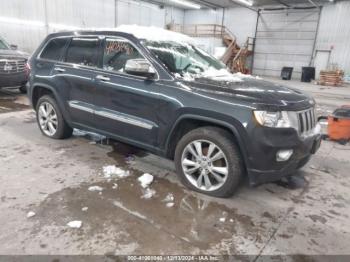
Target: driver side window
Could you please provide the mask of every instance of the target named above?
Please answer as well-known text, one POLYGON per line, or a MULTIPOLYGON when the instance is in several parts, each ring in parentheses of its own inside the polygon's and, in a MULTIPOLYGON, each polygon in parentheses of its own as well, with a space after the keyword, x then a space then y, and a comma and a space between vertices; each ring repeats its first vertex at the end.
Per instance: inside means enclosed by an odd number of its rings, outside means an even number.
POLYGON ((125 68, 126 62, 131 59, 143 58, 143 56, 139 53, 137 49, 132 46, 127 40, 122 39, 110 38, 106 38, 104 50, 103 61, 103 69, 109 71, 113 71, 122 73, 126 73, 125 68))

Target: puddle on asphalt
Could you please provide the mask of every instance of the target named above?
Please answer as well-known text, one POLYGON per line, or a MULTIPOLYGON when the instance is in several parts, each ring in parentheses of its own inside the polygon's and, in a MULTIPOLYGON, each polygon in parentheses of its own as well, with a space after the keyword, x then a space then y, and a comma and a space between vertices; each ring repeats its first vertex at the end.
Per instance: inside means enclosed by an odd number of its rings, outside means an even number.
POLYGON ((23 105, 25 104, 16 103, 14 100, 10 100, 6 99, 7 100, 0 99, 0 113, 6 113, 10 112, 17 111, 25 110, 31 108, 27 105, 23 105))
POLYGON ((250 217, 238 213, 236 209, 232 209, 207 199, 203 199, 186 191, 182 187, 163 178, 156 178, 149 188, 156 192, 152 198, 148 199, 142 198, 147 189, 142 188, 137 180, 142 173, 132 171, 130 177, 91 184, 83 184, 76 188, 66 188, 49 196, 36 210, 36 218, 41 222, 35 226, 36 235, 42 227, 55 225, 64 226, 71 220, 81 220, 83 224, 83 233, 88 237, 96 236, 101 232, 127 232, 131 241, 137 241, 141 247, 146 245, 150 239, 150 233, 152 239, 156 239, 165 234, 185 244, 204 250, 218 244, 223 240, 230 239, 236 234, 243 231, 250 238, 257 239, 261 228, 254 225, 250 217), (168 201, 163 201, 170 192, 174 197, 174 206, 167 208, 168 201), (103 188, 102 193, 88 191, 90 186, 98 186, 103 188), (87 211, 82 211, 82 207, 88 207, 87 211))

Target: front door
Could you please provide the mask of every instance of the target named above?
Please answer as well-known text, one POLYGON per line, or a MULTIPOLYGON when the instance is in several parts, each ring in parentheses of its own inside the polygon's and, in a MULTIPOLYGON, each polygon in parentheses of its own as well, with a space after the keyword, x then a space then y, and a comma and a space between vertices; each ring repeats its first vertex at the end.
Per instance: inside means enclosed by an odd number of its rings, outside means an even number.
POLYGON ((129 142, 134 142, 149 147, 154 147, 156 142, 158 127, 156 116, 156 112, 159 101, 159 86, 156 80, 150 80, 144 77, 127 74, 124 70, 127 59, 144 58, 135 46, 126 39, 118 37, 111 37, 105 39, 103 46, 103 67, 98 76, 96 77, 98 84, 96 91, 95 102, 96 107, 95 118, 99 129, 106 131, 129 142))

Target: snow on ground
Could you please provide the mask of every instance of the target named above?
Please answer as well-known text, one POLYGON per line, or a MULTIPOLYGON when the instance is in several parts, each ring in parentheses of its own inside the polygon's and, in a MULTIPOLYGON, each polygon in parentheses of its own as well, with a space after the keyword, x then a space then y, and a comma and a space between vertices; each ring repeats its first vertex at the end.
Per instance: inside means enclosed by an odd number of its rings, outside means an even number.
POLYGON ((153 181, 154 177, 153 179, 153 176, 147 173, 144 174, 138 178, 138 180, 143 188, 145 188, 149 186, 153 181))
POLYGON ((103 191, 103 188, 99 186, 90 186, 88 189, 89 191, 94 192, 99 192, 103 191))
POLYGON ((110 165, 108 166, 104 166, 103 169, 103 173, 105 178, 122 178, 126 177, 130 175, 130 172, 128 170, 124 170, 120 168, 115 166, 116 165, 110 165))
POLYGON ((29 211, 27 214, 27 218, 30 218, 36 215, 36 213, 32 211, 29 211))
POLYGON ((164 199, 161 201, 166 202, 173 202, 174 200, 174 195, 172 193, 168 193, 164 199))
POLYGON ((79 229, 82 225, 82 221, 69 221, 71 222, 67 223, 67 226, 71 228, 75 228, 79 229))
POLYGON ((88 209, 88 207, 84 207, 83 206, 82 211, 86 212, 88 209))
POLYGON ((169 208, 174 206, 175 205, 174 202, 168 202, 166 205, 166 207, 170 207, 169 208))
POLYGON ((144 199, 149 199, 153 197, 156 193, 157 192, 153 189, 151 189, 147 187, 144 191, 144 194, 140 197, 144 199))

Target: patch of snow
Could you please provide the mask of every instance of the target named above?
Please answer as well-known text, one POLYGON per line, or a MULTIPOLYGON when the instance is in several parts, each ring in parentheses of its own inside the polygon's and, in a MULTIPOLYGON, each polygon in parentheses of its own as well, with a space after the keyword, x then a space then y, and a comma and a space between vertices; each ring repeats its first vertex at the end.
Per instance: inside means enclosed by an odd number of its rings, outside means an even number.
POLYGON ((88 207, 84 207, 83 206, 82 211, 86 212, 88 209, 88 207))
POLYGON ((99 186, 90 186, 88 189, 89 191, 94 192, 99 192, 103 191, 103 188, 99 186))
POLYGON ((146 173, 144 174, 138 178, 138 180, 141 184, 142 187, 145 188, 149 186, 153 181, 154 177, 153 179, 153 176, 148 173, 146 173))
POLYGON ((127 171, 115 166, 116 165, 111 165, 107 166, 104 166, 103 169, 103 173, 105 178, 112 178, 110 177, 118 178, 122 178, 126 177, 130 175, 130 173, 127 169, 127 171))
POLYGON ((32 211, 29 211, 27 214, 27 218, 30 218, 36 215, 36 213, 32 211))
POLYGON ((232 223, 235 221, 231 218, 229 221, 232 223))
POLYGON ((175 205, 174 202, 168 202, 167 204, 166 202, 166 207, 170 207, 169 208, 174 206, 175 205))
POLYGON ((226 218, 225 217, 221 217, 219 220, 221 221, 219 222, 225 222, 226 220, 226 218))
POLYGON ((118 188, 118 184, 114 183, 113 184, 112 189, 117 189, 118 188))
POLYGON ((67 226, 71 228, 77 228, 77 229, 81 228, 82 224, 82 221, 69 221, 71 222, 67 223, 67 226))
POLYGON ((151 189, 147 187, 145 191, 144 190, 144 194, 140 197, 144 199, 149 199, 153 197, 156 193, 157 192, 153 189, 151 189))
POLYGON ((150 27, 134 25, 120 25, 122 26, 118 26, 115 30, 119 32, 122 32, 131 34, 135 36, 136 38, 143 39, 151 41, 171 41, 181 43, 189 43, 193 44, 196 43, 195 39, 183 34, 157 27, 152 26, 150 27))
POLYGON ((172 193, 168 193, 164 199, 161 201, 166 202, 173 202, 174 200, 174 195, 172 193))

